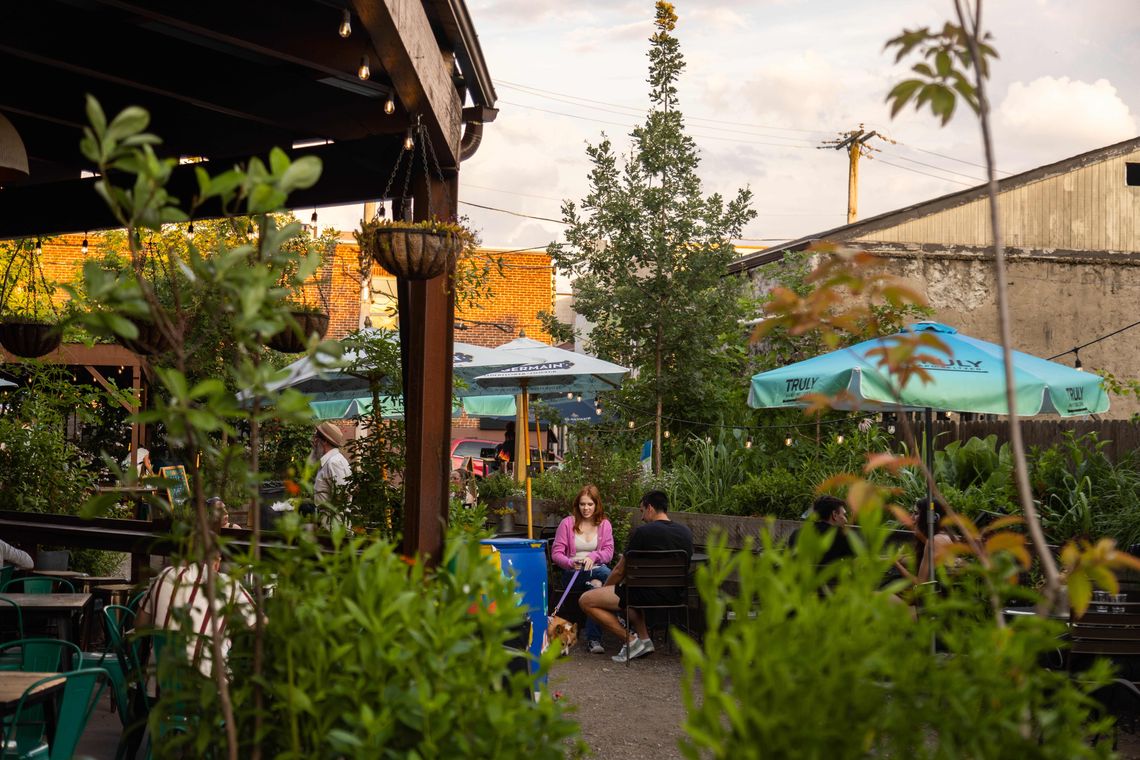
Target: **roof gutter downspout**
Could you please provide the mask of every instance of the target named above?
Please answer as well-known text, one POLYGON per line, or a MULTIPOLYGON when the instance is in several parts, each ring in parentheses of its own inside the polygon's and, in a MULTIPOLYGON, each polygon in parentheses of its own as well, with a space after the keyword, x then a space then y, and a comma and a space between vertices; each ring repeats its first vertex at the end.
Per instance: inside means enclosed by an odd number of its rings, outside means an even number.
POLYGON ((468 121, 465 125, 459 148, 459 161, 461 162, 466 160, 475 154, 481 143, 484 125, 482 121, 468 121))

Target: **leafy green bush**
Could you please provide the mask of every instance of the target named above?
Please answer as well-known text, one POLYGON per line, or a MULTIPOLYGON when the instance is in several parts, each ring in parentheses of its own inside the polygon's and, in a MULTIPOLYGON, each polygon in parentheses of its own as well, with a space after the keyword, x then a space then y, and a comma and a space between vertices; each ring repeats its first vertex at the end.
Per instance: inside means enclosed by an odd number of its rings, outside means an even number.
POLYGON ((780 519, 800 519, 801 515, 811 502, 812 493, 810 487, 798 475, 783 469, 768 469, 756 476, 751 476, 746 480, 732 488, 727 505, 726 513, 749 516, 754 515, 770 516, 780 519))
POLYGON ((712 545, 709 564, 697 572, 697 583, 706 614, 706 633, 701 645, 677 632, 685 668, 686 734, 682 749, 687 757, 738 758, 773 757, 834 758, 895 757, 919 758, 994 757, 1083 758, 1112 756, 1106 741, 1092 747, 1090 738, 1108 729, 1109 719, 1095 719, 1090 691, 1107 680, 1108 668, 1101 663, 1078 682, 1066 672, 1045 670, 1038 661, 1058 647, 1064 625, 1041 618, 1023 619, 1011 628, 998 628, 970 591, 950 583, 947 597, 927 597, 919 619, 890 596, 898 587, 879 588, 893 558, 876 518, 862 524, 866 547, 854 560, 818 566, 825 546, 816 531, 807 531, 794 552, 778 546, 764 533, 762 553, 728 552, 722 539, 712 545), (930 652, 937 635, 941 652, 930 652), (735 582, 735 594, 724 591, 735 582))
POLYGON ((501 498, 525 496, 525 491, 522 485, 515 480, 513 476, 502 472, 498 472, 482 479, 478 489, 478 500, 482 503, 487 503, 501 498))
MULTIPOLYGON (((577 726, 562 715, 562 705, 546 694, 536 702, 528 698, 534 681, 527 674, 508 674, 509 653, 503 644, 524 618, 510 579, 479 553, 478 543, 452 532, 443 564, 435 571, 403 561, 391 544, 359 538, 340 542, 329 552, 302 533, 292 515, 283 524, 289 548, 268 551, 260 572, 273 574, 274 588, 265 605, 266 726, 261 737, 254 734, 251 686, 252 635, 235 635, 231 656, 234 708, 244 757, 259 743, 264 757, 299 758, 517 757, 562 758, 577 726)), ((175 680, 179 688, 163 690, 159 712, 169 706, 194 704, 197 719, 186 734, 167 732, 158 756, 224 754, 217 741, 217 691, 212 682, 192 677, 175 680)), ((553 649, 542 665, 543 673, 553 660, 553 649)))

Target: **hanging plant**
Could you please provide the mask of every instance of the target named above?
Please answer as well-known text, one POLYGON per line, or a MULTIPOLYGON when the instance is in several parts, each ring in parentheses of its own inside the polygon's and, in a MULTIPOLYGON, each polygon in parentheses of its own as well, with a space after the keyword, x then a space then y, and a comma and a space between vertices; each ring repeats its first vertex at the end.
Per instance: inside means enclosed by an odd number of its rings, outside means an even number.
POLYGON ((3 278, 0 282, 0 342, 10 353, 23 358, 36 358, 54 351, 60 344, 62 336, 57 309, 52 299, 55 287, 44 278, 41 260, 42 249, 40 241, 22 240, 6 246, 1 255, 5 255, 3 278))
POLYGON ((452 270, 459 253, 463 248, 467 231, 459 225, 436 221, 426 221, 417 223, 377 219, 363 223, 361 231, 355 235, 363 253, 369 256, 391 273, 402 278, 412 280, 430 279, 452 270))
POLYGON ((320 311, 292 310, 289 314, 288 323, 284 329, 270 337, 266 343, 269 348, 284 353, 297 353, 305 350, 308 339, 315 333, 319 338, 323 338, 327 332, 330 318, 328 314, 320 311))

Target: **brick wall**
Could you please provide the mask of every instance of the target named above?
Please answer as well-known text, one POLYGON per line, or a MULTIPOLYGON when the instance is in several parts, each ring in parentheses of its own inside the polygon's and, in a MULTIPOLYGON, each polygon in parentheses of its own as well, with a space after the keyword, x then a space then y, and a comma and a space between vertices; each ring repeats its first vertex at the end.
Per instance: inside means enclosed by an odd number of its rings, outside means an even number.
MULTIPOLYGON (((537 312, 553 310, 554 295, 553 272, 549 256, 543 252, 518 252, 502 253, 486 248, 479 255, 501 260, 501 266, 491 265, 486 295, 477 302, 457 310, 455 340, 487 346, 495 346, 518 337, 521 331, 534 340, 550 342, 551 338, 538 321, 537 312)), ((355 243, 343 238, 317 277, 328 284, 330 323, 328 338, 340 338, 357 329, 361 319, 361 309, 369 305, 361 303, 359 249, 355 243)), ((59 284, 78 281, 85 257, 81 253, 82 234, 55 237, 44 242, 42 263, 45 280, 59 284)), ((99 235, 88 235, 89 251, 86 258, 99 258, 104 254, 99 235)), ((306 289, 306 300, 318 304, 317 285, 314 281, 306 289)), ((55 295, 57 303, 66 302, 67 294, 60 288, 55 295)), ((373 274, 384 274, 377 264, 373 274)))

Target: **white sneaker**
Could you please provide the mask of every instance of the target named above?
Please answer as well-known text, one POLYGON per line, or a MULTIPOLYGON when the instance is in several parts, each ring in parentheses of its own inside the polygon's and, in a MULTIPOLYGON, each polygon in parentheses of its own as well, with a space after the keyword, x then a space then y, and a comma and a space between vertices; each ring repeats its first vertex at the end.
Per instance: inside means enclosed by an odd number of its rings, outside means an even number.
POLYGON ((588 651, 593 654, 604 654, 604 648, 600 641, 594 640, 588 642, 588 651))
POLYGON ((654 646, 651 640, 643 640, 635 636, 628 644, 624 645, 617 655, 610 658, 616 662, 623 663, 630 659, 635 659, 650 653, 654 652, 654 646))

